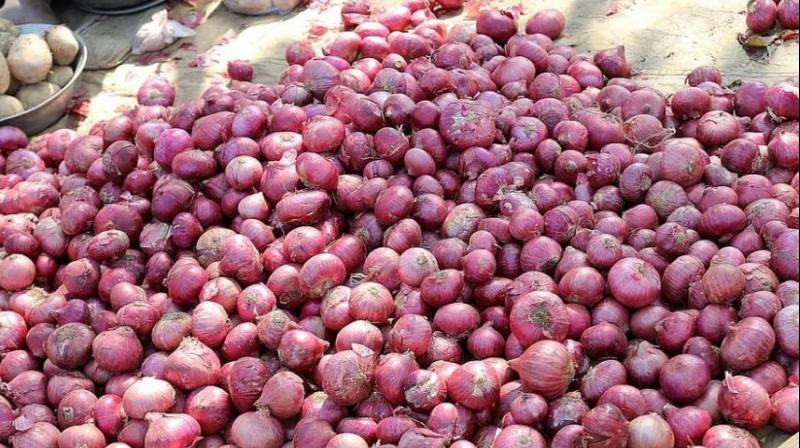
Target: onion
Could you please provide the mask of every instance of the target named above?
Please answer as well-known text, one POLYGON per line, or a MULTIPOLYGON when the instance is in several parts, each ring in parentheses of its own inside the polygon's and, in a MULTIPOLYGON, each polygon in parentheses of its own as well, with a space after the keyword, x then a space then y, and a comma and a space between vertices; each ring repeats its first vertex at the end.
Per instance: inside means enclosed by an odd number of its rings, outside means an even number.
POLYGON ((583 419, 584 435, 584 442, 591 444, 605 444, 609 446, 626 446, 629 441, 629 433, 628 424, 625 418, 616 406, 609 404, 604 404, 594 408, 587 413, 583 419))
POLYGON ((775 2, 770 2, 758 0, 749 4, 746 17, 746 24, 749 30, 753 31, 755 33, 761 33, 768 30, 773 27, 777 18, 777 6, 775 2))
POLYGON ((45 349, 48 358, 57 366, 68 369, 73 369, 81 367, 87 363, 91 356, 91 342, 95 336, 94 332, 85 324, 77 323, 70 323, 59 327, 50 334, 45 345, 45 349))
POLYGON ((775 333, 772 328, 764 319, 757 317, 748 317, 731 326, 720 347, 720 355, 723 362, 727 367, 735 369, 747 369, 755 367, 767 360, 775 344, 775 333))
POLYGON ((654 267, 645 261, 630 258, 626 258, 619 261, 610 269, 608 277, 609 287, 616 300, 624 305, 637 308, 645 307, 653 302, 657 297, 661 284, 660 277, 654 267))
POLYGON ((589 406, 584 402, 579 393, 575 392, 570 392, 550 403, 550 407, 547 422, 547 426, 550 430, 555 431, 569 425, 579 424, 589 410, 589 406))
POLYGON ((625 50, 623 46, 618 46, 611 48, 598 51, 594 57, 594 62, 603 72, 609 78, 627 78, 631 76, 633 70, 626 59, 625 54, 625 50))
POLYGON ((563 303, 555 294, 541 291, 524 295, 517 300, 512 309, 509 318, 511 330, 523 345, 529 346, 544 338, 562 340, 566 338, 569 327, 566 308, 563 303))
POLYGON ((511 367, 518 372, 523 383, 527 389, 542 396, 546 399, 553 399, 563 394, 572 380, 574 373, 574 367, 570 356, 565 347, 559 342, 545 340, 534 343, 526 350, 521 357, 510 361, 511 367))
POLYGON ((675 442, 675 438, 672 430, 666 421, 656 414, 650 414, 637 417, 630 422, 628 430, 629 431, 628 446, 633 447, 661 447, 668 448, 674 446, 675 442))
POLYGON ((341 351, 332 356, 325 364, 322 370, 322 386, 333 400, 342 405, 352 405, 366 398, 369 394, 375 369, 374 353, 368 348, 354 343, 352 350, 341 351))
MULTIPOLYGON (((58 429, 50 423, 44 422, 36 422, 28 428, 11 436, 9 441, 16 446, 58 446, 60 437, 58 429)), ((103 446, 106 442, 102 441, 99 446, 103 446)))
POLYGON ((132 384, 125 392, 122 398, 122 405, 126 415, 132 418, 143 418, 149 412, 164 412, 170 409, 174 405, 175 401, 176 393, 174 389, 168 382, 158 379, 145 377, 132 384))
POLYGON ((99 398, 95 405, 95 410, 94 414, 97 427, 108 437, 114 436, 118 435, 124 426, 127 419, 123 406, 123 401, 121 397, 115 395, 107 394, 99 398))
POLYGON ((666 354, 648 342, 643 341, 632 346, 629 351, 624 363, 628 376, 633 383, 639 386, 653 386, 658 380, 658 376, 664 365, 669 359, 666 354))
POLYGON ((167 359, 165 365, 165 376, 167 380, 179 387, 189 389, 194 389, 204 385, 210 385, 215 383, 219 375, 220 361, 214 352, 197 339, 187 337, 167 359))
POLYGON ((796 304, 787 306, 780 310, 776 315, 773 321, 773 327, 775 331, 777 344, 783 352, 790 356, 797 356, 800 351, 798 348, 798 338, 796 337, 798 332, 798 318, 799 306, 796 304))
POLYGON ((228 422, 232 409, 227 392, 215 386, 206 386, 192 392, 187 399, 184 411, 198 422, 203 434, 211 434, 216 433, 223 429, 228 422))
POLYGON ((753 448, 760 446, 758 440, 751 434, 747 431, 737 427, 725 425, 717 425, 710 428, 703 438, 703 445, 710 448, 719 448, 727 445, 734 444, 744 447, 753 448))
POLYGON ((565 24, 565 20, 564 16, 560 11, 553 9, 543 9, 538 11, 532 16, 528 20, 525 27, 526 34, 534 34, 538 33, 543 34, 553 39, 557 38, 564 30, 565 24))
POLYGON ((472 146, 479 146, 488 147, 494 139, 494 124, 489 110, 483 104, 460 100, 447 105, 442 111, 438 126, 447 142, 462 150, 472 146))
POLYGON ((153 446, 180 447, 192 444, 200 435, 201 430, 200 426, 196 420, 187 414, 162 414, 153 418, 149 425, 144 440, 145 446, 153 446))
POLYGON ((798 404, 798 394, 797 386, 789 386, 773 394, 771 399, 773 411, 772 422, 776 428, 786 432, 796 431, 799 426, 797 415, 794 411, 798 404))
POLYGON ((143 348, 140 342, 132 328, 124 326, 99 333, 92 343, 92 350, 94 358, 99 367, 113 373, 121 373, 133 370, 141 364, 143 357, 143 348))
POLYGON ((788 380, 784 368, 775 362, 767 362, 747 372, 747 376, 749 377, 759 384, 771 395, 775 393, 787 385, 788 380))
POLYGON ((661 370, 659 377, 659 382, 664 393, 667 398, 679 402, 687 403, 697 399, 703 394, 711 378, 710 370, 707 364, 700 358, 696 356, 687 354, 682 354, 674 357, 665 363, 661 370))
MULTIPOLYGON (((345 30, 328 40, 319 58, 311 41, 291 43, 285 54, 288 66, 273 86, 253 82, 253 65, 239 59, 228 62, 229 85, 214 85, 195 100, 174 107, 175 87, 155 77, 138 89, 139 107, 96 125, 85 136, 65 129, 30 140, 14 127, 0 127, 0 297, 0 438, 15 445, 208 446, 408 447, 547 446, 756 446, 756 439, 728 423, 756 431, 771 421, 780 429, 797 431, 797 330, 798 228, 797 80, 770 85, 755 81, 724 88, 719 69, 699 66, 686 77, 687 86, 670 96, 640 85, 621 45, 586 55, 552 41, 565 32, 564 14, 550 8, 532 13, 519 35, 515 12, 466 5, 477 23, 447 27, 437 14, 465 6, 463 0, 410 1, 375 13, 365 0, 347 0, 341 12, 345 30), (718 381, 724 370, 741 375, 718 381)), ((759 32, 796 23, 797 1, 757 0, 748 5, 746 24, 759 32)))
POLYGON ((719 395, 719 404, 720 412, 726 420, 736 425, 752 431, 760 429, 768 424, 772 413, 769 395, 762 387, 746 376, 732 376, 728 374, 722 385, 719 395))

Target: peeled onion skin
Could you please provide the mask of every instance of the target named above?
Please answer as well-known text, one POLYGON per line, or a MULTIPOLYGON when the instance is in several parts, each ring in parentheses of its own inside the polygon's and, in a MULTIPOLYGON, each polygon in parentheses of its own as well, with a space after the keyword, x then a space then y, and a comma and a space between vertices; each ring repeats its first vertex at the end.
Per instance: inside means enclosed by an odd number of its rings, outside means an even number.
MULTIPOLYGON (((384 8, 365 0, 346 0, 341 9, 342 29, 316 43, 324 27, 312 26, 308 40, 287 45, 285 70, 268 86, 248 60, 229 59, 226 77, 183 105, 172 81, 156 76, 137 89, 137 106, 104 118, 85 132, 65 129, 29 137, 16 127, 0 126, 0 446, 150 448, 391 448, 758 447, 761 429, 798 432, 800 231, 797 76, 774 84, 758 81, 734 83, 713 66, 697 67, 675 93, 648 87, 620 41, 583 54, 565 38, 567 16, 551 8, 524 12, 465 0, 403 0, 384 8), (456 24, 443 12, 463 9, 465 20, 456 24)), ((796 28, 798 0, 751 0, 740 18, 754 32, 796 28)), ((231 11, 249 0, 224 0, 231 11)), ((201 13, 180 20, 196 25, 201 13)))

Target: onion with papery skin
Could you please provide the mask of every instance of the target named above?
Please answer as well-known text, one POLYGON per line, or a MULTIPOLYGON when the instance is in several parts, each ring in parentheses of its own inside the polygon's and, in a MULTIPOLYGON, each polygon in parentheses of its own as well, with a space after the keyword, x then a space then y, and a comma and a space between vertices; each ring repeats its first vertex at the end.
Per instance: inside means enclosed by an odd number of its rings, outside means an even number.
POLYGON ((785 432, 796 432, 800 426, 798 419, 798 413, 794 412, 798 406, 798 388, 795 384, 790 386, 779 391, 772 395, 772 422, 775 427, 785 432))
POLYGON ((526 350, 521 357, 510 361, 510 365, 519 375, 527 389, 548 399, 553 399, 563 394, 567 389, 574 376, 574 367, 570 355, 562 344, 555 341, 544 340, 535 343, 526 350))
POLYGON ((662 390, 667 397, 678 402, 688 403, 700 397, 705 391, 711 378, 711 373, 707 364, 700 358, 696 356, 687 354, 681 354, 672 358, 662 367, 659 377, 659 382, 662 390))
POLYGON ((755 432, 768 424, 772 415, 772 408, 769 395, 761 386, 746 376, 732 376, 728 374, 722 384, 719 396, 719 406, 722 416, 729 422, 755 432))
POLYGON ((757 317, 748 317, 731 326, 720 347, 720 356, 723 362, 728 368, 742 370, 756 367, 768 359, 775 345, 776 338, 774 330, 764 319, 757 317))
POLYGON ((693 406, 688 406, 681 408, 677 408, 673 406, 667 406, 664 410, 665 417, 673 433, 676 446, 681 447, 689 446, 693 445, 695 440, 702 440, 703 436, 712 424, 711 416, 707 411, 693 406))
POLYGON ((609 404, 603 404, 589 411, 584 417, 582 423, 584 430, 583 442, 591 446, 626 446, 629 441, 629 433, 628 424, 625 418, 616 406, 609 404))
POLYGON ((170 409, 174 405, 176 397, 176 391, 168 382, 159 379, 144 377, 135 382, 127 389, 122 397, 122 405, 126 415, 130 418, 144 418, 147 413, 152 412, 165 412, 170 409))
POLYGON ((746 448, 756 448, 761 445, 756 438, 746 430, 734 426, 724 425, 717 425, 710 428, 706 433, 702 440, 704 446, 708 448, 722 448, 726 446, 734 445, 746 448))
POLYGON ((656 299, 661 286, 661 279, 657 272, 650 264, 645 261, 632 258, 626 258, 617 262, 610 270, 608 276, 609 287, 615 298, 624 305, 632 307, 639 308, 649 305, 656 299))
POLYGON ((632 448, 644 447, 663 448, 669 448, 674 446, 675 440, 674 434, 670 427, 664 419, 655 414, 648 414, 636 418, 631 421, 628 429, 629 433, 628 442, 628 446, 632 448))
POLYGON ((516 300, 509 316, 510 328, 517 338, 523 345, 528 346, 542 339, 553 339, 559 341, 566 338, 569 327, 569 323, 567 319, 566 308, 563 303, 555 294, 541 291, 529 293, 516 300))

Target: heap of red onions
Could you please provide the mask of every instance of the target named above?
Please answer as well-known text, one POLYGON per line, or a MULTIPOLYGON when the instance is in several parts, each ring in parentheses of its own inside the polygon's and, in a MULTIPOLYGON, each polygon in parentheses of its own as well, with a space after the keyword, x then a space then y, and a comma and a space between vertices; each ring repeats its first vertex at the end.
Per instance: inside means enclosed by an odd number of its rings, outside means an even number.
MULTIPOLYGON (((784 432, 798 432, 798 247, 800 243, 797 77, 772 85, 746 81, 738 89, 724 88, 720 70, 703 66, 689 73, 687 87, 671 95, 640 85, 621 45, 586 55, 555 41, 565 30, 565 16, 552 9, 532 13, 521 33, 517 13, 486 7, 473 23, 450 26, 436 15, 464 6, 462 0, 409 1, 377 13, 363 0, 352 0, 341 9, 344 28, 321 51, 311 42, 294 42, 286 50, 288 67, 274 86, 254 82, 252 64, 238 59, 228 64, 229 85, 216 85, 186 104, 174 105, 175 88, 162 77, 147 82, 138 93, 139 107, 96 125, 86 136, 64 129, 30 139, 16 128, 0 127, 0 446, 20 446, 417 448, 609 446, 613 447, 758 446, 752 432, 771 425, 784 432)), ((796 26, 797 0, 752 1, 746 19, 753 30, 796 26)))

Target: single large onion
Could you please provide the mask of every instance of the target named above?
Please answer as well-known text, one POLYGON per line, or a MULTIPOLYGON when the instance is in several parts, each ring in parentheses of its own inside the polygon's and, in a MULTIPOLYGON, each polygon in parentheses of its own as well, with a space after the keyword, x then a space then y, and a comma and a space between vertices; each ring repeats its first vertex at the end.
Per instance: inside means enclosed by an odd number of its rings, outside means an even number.
POLYGON ((530 391, 538 394, 548 399, 555 399, 566 391, 574 376, 574 366, 571 356, 564 345, 556 341, 544 340, 532 344, 520 357, 510 361, 511 367, 519 374, 524 386, 530 391))

